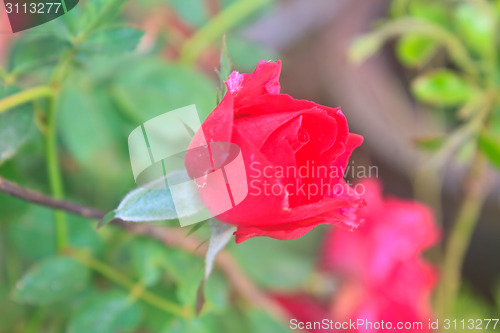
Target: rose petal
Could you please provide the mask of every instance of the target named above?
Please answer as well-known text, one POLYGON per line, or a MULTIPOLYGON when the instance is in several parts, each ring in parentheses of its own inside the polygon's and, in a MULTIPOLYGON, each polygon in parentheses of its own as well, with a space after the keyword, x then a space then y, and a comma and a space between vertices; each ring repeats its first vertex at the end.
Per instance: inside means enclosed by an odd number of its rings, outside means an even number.
POLYGON ((254 98, 264 94, 279 94, 280 88, 279 78, 281 70, 281 59, 277 62, 268 62, 263 60, 258 63, 253 73, 247 74, 241 74, 235 71, 230 74, 229 78, 226 82, 229 92, 233 93, 235 97, 235 106, 238 107, 245 104, 246 100, 254 98))

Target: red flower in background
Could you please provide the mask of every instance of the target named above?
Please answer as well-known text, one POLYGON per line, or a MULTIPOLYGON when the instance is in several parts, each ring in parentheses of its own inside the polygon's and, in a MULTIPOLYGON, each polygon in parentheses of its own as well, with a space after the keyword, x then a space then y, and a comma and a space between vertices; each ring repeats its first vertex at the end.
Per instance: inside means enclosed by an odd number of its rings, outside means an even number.
MULTIPOLYGON (((338 294, 334 297, 331 316, 337 321, 363 319, 369 322, 392 322, 393 331, 398 331, 395 326, 400 322, 423 322, 423 330, 413 329, 413 331, 429 331, 427 327, 428 319, 433 318, 429 302, 430 295, 437 279, 436 271, 420 257, 424 250, 437 243, 441 233, 434 223, 432 212, 425 206, 416 202, 392 198, 383 199, 381 192, 381 185, 372 179, 362 182, 366 190, 364 197, 368 205, 361 213, 366 222, 355 232, 340 230, 332 230, 327 236, 323 252, 322 267, 340 274, 344 277, 344 283, 338 294)), ((357 332, 372 332, 377 331, 363 328, 357 332)))
MULTIPOLYGON (((349 133, 346 119, 339 108, 331 108, 304 100, 297 100, 286 94, 280 94, 279 79, 282 61, 274 62, 261 61, 253 73, 249 74, 232 73, 226 83, 228 90, 224 98, 208 117, 194 138, 190 148, 196 148, 203 135, 206 142, 229 142, 237 145, 241 150, 246 172, 244 181, 249 187, 249 193, 242 202, 232 209, 217 216, 219 220, 237 227, 235 234, 237 243, 256 236, 267 236, 279 239, 289 239, 301 237, 320 223, 344 225, 351 229, 356 228, 360 222, 355 213, 357 208, 363 205, 362 201, 344 181, 343 172, 354 149, 361 144, 363 137, 349 133), (319 175, 313 169, 327 168, 328 173, 319 175)), ((191 176, 211 173, 210 166, 204 166, 197 155, 188 151, 186 158, 186 167, 191 176)), ((213 190, 201 186, 198 193, 209 210, 215 211, 221 196, 213 195, 213 190)))
POLYGON ((4 8, 2 4, 0 4, 0 65, 4 64, 5 57, 7 56, 7 52, 11 39, 12 41, 13 35, 12 31, 7 14, 3 9, 4 8))
POLYGON ((329 331, 319 325, 315 328, 306 329, 305 323, 323 323, 324 320, 329 318, 328 309, 326 305, 321 303, 310 295, 304 294, 295 294, 291 295, 279 294, 274 294, 272 297, 292 316, 290 324, 293 329, 295 324, 300 329, 304 328, 307 332, 314 333, 324 333, 329 331))
POLYGON ((332 229, 326 237, 320 262, 320 268, 343 278, 341 287, 332 297, 331 310, 311 296, 299 294, 273 296, 288 312, 294 321, 290 321, 291 326, 299 322, 310 333, 329 332, 400 332, 406 329, 397 329, 398 323, 407 323, 422 322, 422 328, 414 327, 407 330, 413 332, 429 332, 428 321, 432 316, 429 299, 437 278, 436 270, 420 257, 423 251, 438 242, 441 232, 435 225, 431 211, 425 206, 413 201, 382 197, 381 186, 376 180, 367 180, 360 183, 364 187, 367 206, 361 210, 359 215, 365 219, 365 223, 353 232, 339 228, 332 229), (356 329, 343 323, 357 322, 358 318, 373 324, 384 322, 386 329, 378 330, 362 325, 356 329), (387 322, 392 325, 392 329, 388 329, 387 322), (336 324, 340 325, 338 329, 334 329, 336 324))

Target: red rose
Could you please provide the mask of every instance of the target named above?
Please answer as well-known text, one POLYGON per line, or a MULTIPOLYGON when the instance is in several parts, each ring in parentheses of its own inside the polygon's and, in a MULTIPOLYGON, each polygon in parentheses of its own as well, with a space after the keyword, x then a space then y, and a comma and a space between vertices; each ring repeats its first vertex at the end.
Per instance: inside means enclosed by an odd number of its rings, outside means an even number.
MULTIPOLYGON (((279 76, 281 69, 281 61, 275 62, 261 61, 253 73, 249 74, 232 73, 226 83, 228 90, 220 104, 215 108, 202 125, 203 132, 199 131, 194 138, 190 148, 196 148, 202 135, 207 142, 227 142, 235 144, 241 151, 245 167, 245 178, 244 183, 248 184, 248 193, 244 200, 233 208, 217 216, 219 220, 237 227, 235 234, 237 243, 256 236, 267 236, 279 239, 291 239, 300 237, 321 223, 343 225, 351 229, 355 228, 360 224, 355 211, 364 203, 343 180, 343 173, 351 152, 362 143, 362 136, 349 133, 346 119, 339 108, 331 108, 304 100, 297 100, 286 94, 280 94, 279 76)), ((209 211, 220 203, 220 197, 201 185, 198 192, 209 211)), ((200 168, 205 168, 195 154, 190 154, 188 149, 185 162, 188 173, 200 175, 200 168)), ((215 158, 211 158, 213 168, 215 158)), ((206 169, 206 174, 212 170, 206 169)))
MULTIPOLYGON (((323 253, 322 264, 323 268, 345 277, 343 285, 333 299, 332 317, 339 321, 361 319, 373 323, 382 321, 393 324, 393 329, 388 331, 397 331, 396 326, 398 322, 423 322, 423 328, 412 328, 413 332, 429 332, 427 322, 432 316, 429 298, 437 279, 436 269, 423 260, 421 256, 423 251, 438 242, 440 238, 440 229, 435 225, 432 211, 424 205, 413 201, 382 197, 381 185, 373 179, 361 182, 365 190, 364 197, 368 205, 359 213, 366 221, 355 233, 342 230, 333 230, 327 235, 323 253)), ((350 332, 373 332, 386 330, 370 330, 364 326, 357 330, 350 330, 350 332)))

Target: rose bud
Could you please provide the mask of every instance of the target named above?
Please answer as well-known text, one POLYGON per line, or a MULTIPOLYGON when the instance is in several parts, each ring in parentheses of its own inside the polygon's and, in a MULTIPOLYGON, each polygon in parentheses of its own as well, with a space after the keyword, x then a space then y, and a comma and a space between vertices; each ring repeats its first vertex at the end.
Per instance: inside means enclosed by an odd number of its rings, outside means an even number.
POLYGON ((199 185, 198 192, 207 209, 222 222, 236 226, 236 243, 257 236, 266 236, 283 240, 301 237, 319 224, 333 224, 355 229, 361 222, 356 213, 358 208, 364 205, 364 201, 346 183, 343 177, 351 152, 362 143, 363 137, 349 132, 346 119, 340 109, 323 106, 307 100, 298 100, 280 92, 279 76, 281 69, 281 61, 275 62, 261 61, 252 74, 232 73, 226 83, 227 92, 220 104, 211 112, 193 139, 185 158, 185 164, 189 174, 199 185), (211 173, 224 169, 224 158, 242 156, 242 167, 223 171, 225 182, 222 186, 208 186, 211 173), (237 149, 225 154, 212 152, 211 145, 218 143, 231 143, 237 149), (199 148, 204 142, 210 158, 199 153, 199 148), (227 196, 230 192, 230 203, 225 203, 227 196))

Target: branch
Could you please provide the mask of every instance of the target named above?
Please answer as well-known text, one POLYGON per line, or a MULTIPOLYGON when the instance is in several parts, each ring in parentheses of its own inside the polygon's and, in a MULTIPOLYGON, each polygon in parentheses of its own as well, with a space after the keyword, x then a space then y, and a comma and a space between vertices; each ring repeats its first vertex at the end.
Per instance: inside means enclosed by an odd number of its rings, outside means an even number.
MULTIPOLYGON (((284 322, 288 320, 288 316, 281 306, 260 289, 242 272, 237 263, 227 251, 222 250, 216 258, 215 263, 224 274, 230 284, 237 293, 249 301, 257 307, 263 309, 268 312, 276 318, 284 322)), ((178 248, 194 253, 202 257, 208 246, 206 245, 199 247, 200 240, 192 236, 186 237, 188 232, 182 229, 168 228, 142 223, 129 223, 115 218, 111 223, 116 226, 124 229, 133 234, 150 237, 160 241, 166 246, 178 248), (204 251, 197 251, 198 247, 204 251)), ((24 188, 14 183, 0 177, 0 192, 20 199, 29 202, 63 211, 91 219, 102 219, 106 213, 91 208, 63 200, 59 200, 32 190, 24 188)))
POLYGON ((40 205, 45 206, 64 211, 87 218, 96 219, 101 219, 104 214, 100 211, 70 202, 55 199, 51 197, 29 189, 24 188, 12 182, 0 177, 0 192, 20 199, 26 201, 40 205))
POLYGON ((46 97, 52 97, 55 91, 51 87, 47 86, 41 86, 33 88, 8 96, 0 100, 0 114, 11 108, 24 104, 36 99, 46 97))

